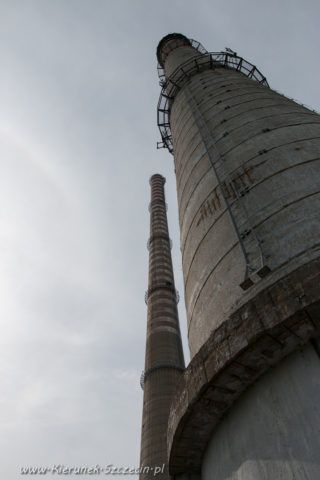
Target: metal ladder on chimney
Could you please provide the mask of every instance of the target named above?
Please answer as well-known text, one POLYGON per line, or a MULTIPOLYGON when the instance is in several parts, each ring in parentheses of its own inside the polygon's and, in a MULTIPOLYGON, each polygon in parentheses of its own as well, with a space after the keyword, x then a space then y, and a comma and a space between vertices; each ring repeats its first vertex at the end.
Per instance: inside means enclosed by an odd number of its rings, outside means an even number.
POLYGON ((210 131, 198 106, 188 81, 183 85, 183 91, 197 126, 211 166, 214 173, 223 199, 225 203, 245 261, 245 271, 244 280, 240 283, 240 287, 245 291, 252 286, 255 278, 263 278, 270 272, 270 268, 266 265, 261 242, 256 233, 251 220, 254 215, 249 215, 244 204, 242 197, 247 193, 246 189, 239 189, 231 176, 217 147, 212 132, 210 131), (211 154, 213 148, 215 155, 211 154), (255 273, 259 277, 254 277, 255 273))

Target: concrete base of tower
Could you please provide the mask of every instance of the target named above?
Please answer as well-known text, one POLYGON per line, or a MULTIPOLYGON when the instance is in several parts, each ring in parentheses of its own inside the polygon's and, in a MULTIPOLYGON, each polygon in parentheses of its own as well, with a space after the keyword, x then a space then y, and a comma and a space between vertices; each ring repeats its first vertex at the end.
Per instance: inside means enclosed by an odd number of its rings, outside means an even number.
POLYGON ((320 423, 320 346, 319 342, 320 332, 320 259, 316 259, 284 276, 229 317, 209 338, 194 357, 181 377, 171 404, 167 433, 170 475, 178 477, 187 474, 201 474, 201 478, 220 480, 266 480, 271 478, 289 480, 312 480, 320 478, 320 423))
POLYGON ((314 344, 310 344, 291 354, 263 376, 248 390, 240 398, 224 418, 215 431, 205 452, 202 465, 202 480, 268 480, 273 479, 294 480, 318 480, 320 476, 320 405, 318 401, 320 397, 320 358, 314 344))

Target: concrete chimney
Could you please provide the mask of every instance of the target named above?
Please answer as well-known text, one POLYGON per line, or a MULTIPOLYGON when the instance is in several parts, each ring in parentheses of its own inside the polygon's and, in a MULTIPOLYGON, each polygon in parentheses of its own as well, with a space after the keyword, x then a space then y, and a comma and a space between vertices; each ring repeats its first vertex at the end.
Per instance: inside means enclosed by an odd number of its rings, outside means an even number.
POLYGON ((320 479, 320 369, 318 336, 320 323, 320 220, 320 118, 318 114, 270 89, 265 76, 253 65, 228 48, 223 52, 208 53, 200 43, 178 34, 169 34, 160 41, 157 52, 161 91, 158 107, 158 120, 162 141, 159 146, 166 147, 173 154, 177 185, 182 256, 191 361, 181 378, 171 405, 168 428, 169 472, 177 480, 196 478, 221 480, 320 479))

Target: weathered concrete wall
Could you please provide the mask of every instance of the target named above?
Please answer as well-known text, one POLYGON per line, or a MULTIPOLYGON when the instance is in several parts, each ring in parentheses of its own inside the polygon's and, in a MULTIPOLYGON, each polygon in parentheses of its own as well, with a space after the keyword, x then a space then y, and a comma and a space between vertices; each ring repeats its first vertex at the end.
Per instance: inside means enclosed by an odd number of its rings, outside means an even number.
MULTIPOLYGON (((275 372, 277 363, 294 351, 302 347, 311 339, 320 335, 320 258, 300 267, 261 292, 255 297, 240 308, 216 329, 194 357, 181 377, 171 404, 168 426, 169 471, 174 475, 185 473, 197 473, 201 471, 202 459, 213 432, 231 408, 233 409, 237 401, 252 384, 272 366, 271 372, 275 372)), ((277 439, 269 437, 269 446, 277 439)), ((306 364, 305 375, 310 375, 306 364)))
POLYGON ((202 480, 268 480, 273 479, 318 480, 320 476, 320 391, 320 359, 313 346, 309 343, 306 347, 292 354, 258 380, 249 390, 245 392, 216 429, 208 446, 204 457, 201 476, 202 480))
MULTIPOLYGON (((293 269, 319 255, 320 222, 316 219, 320 204, 319 172, 320 160, 320 116, 237 72, 222 68, 195 73, 173 99, 170 117, 178 195, 182 255, 191 358, 212 333, 241 303, 249 300, 260 290, 273 283, 280 269, 293 269), (231 181, 241 195, 241 202, 249 217, 254 233, 249 233, 245 240, 248 255, 254 265, 259 266, 259 251, 253 235, 259 238, 265 261, 272 273, 262 281, 256 276, 257 287, 244 292, 240 286, 244 279, 246 263, 224 199, 208 157, 208 151, 218 166, 225 196, 231 206, 240 234, 247 230, 242 210, 233 190, 231 181), (200 132, 197 119, 200 113, 207 126, 206 132, 200 132), (212 145, 206 150, 203 139, 203 133, 208 137, 212 145)), ((184 46, 170 53, 166 62, 171 72, 184 58, 188 49, 192 54, 192 48, 184 46)))
POLYGON ((166 60, 164 69, 165 71, 166 76, 168 77, 176 70, 177 66, 178 65, 183 63, 193 58, 202 56, 201 55, 201 54, 196 51, 192 48, 186 46, 182 47, 181 47, 171 55, 172 54, 169 54, 166 60))

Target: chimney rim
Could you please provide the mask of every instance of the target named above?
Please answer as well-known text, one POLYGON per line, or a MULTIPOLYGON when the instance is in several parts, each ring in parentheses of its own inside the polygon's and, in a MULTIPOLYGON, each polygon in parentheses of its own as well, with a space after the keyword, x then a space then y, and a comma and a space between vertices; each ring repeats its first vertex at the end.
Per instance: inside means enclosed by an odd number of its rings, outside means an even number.
POLYGON ((182 40, 184 45, 188 46, 192 46, 190 39, 188 39, 185 35, 178 33, 170 33, 163 37, 160 41, 157 47, 157 57, 158 61, 162 68, 164 65, 165 57, 168 55, 166 54, 163 59, 163 51, 162 51, 165 45, 168 41, 174 40, 178 40, 178 39, 182 40))
POLYGON ((163 184, 163 186, 166 182, 166 178, 164 177, 160 174, 156 173, 157 174, 153 174, 149 179, 149 184, 152 185, 153 180, 160 179, 162 180, 163 184))

